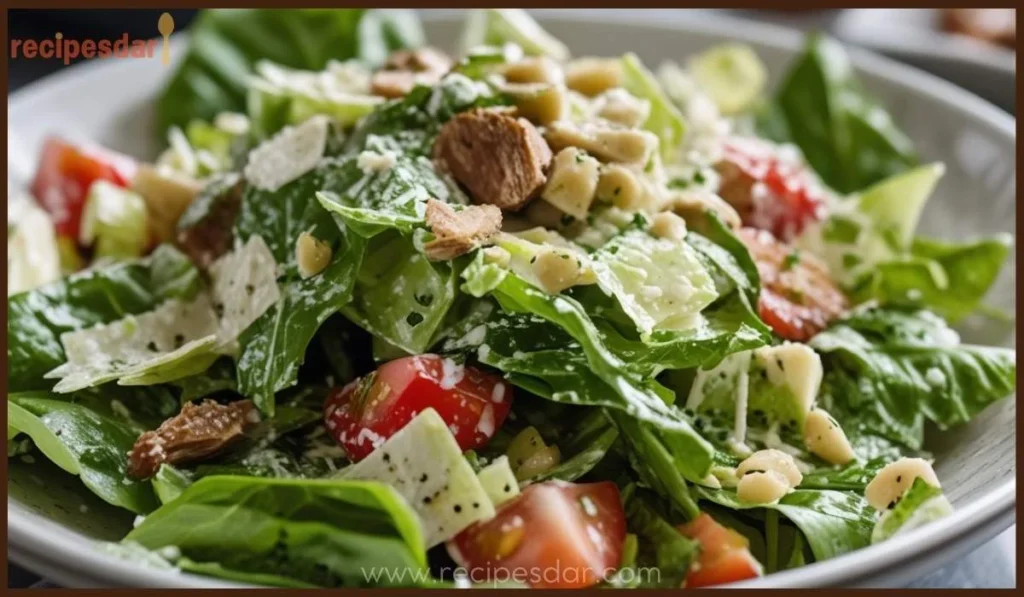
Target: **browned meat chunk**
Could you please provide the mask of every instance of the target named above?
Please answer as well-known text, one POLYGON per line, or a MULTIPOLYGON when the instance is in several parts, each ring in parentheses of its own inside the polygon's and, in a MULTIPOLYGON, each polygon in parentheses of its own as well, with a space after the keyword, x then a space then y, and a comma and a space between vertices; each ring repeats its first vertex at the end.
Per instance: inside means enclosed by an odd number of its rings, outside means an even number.
POLYGON ((407 94, 418 84, 431 85, 439 81, 452 67, 452 60, 444 53, 434 48, 427 47, 414 50, 400 50, 391 54, 383 68, 375 73, 371 79, 371 92, 375 95, 391 98, 401 97, 407 94))
POLYGON ((163 423, 156 430, 146 432, 139 437, 129 455, 128 473, 137 480, 152 477, 163 463, 175 464, 198 461, 212 456, 243 437, 245 430, 259 422, 259 414, 254 404, 249 400, 242 400, 223 405, 211 400, 206 400, 201 403, 187 403, 179 414, 163 423))
POLYGON ((232 248, 233 236, 232 229, 241 206, 244 183, 238 174, 230 174, 211 182, 189 207, 178 222, 174 243, 193 260, 200 268, 205 269, 232 248))
POLYGON ((552 152, 535 127, 524 119, 515 117, 508 109, 474 109, 457 115, 443 126, 434 145, 434 156, 441 166, 451 172, 455 179, 467 189, 475 202, 493 205, 505 211, 518 211, 539 193, 546 181, 545 170, 552 160, 552 152))
POLYGON ((427 203, 425 220, 436 238, 424 245, 425 253, 429 259, 439 261, 453 259, 468 252, 484 243, 500 230, 502 219, 500 210, 492 205, 468 206, 457 212, 451 205, 431 198, 427 203))

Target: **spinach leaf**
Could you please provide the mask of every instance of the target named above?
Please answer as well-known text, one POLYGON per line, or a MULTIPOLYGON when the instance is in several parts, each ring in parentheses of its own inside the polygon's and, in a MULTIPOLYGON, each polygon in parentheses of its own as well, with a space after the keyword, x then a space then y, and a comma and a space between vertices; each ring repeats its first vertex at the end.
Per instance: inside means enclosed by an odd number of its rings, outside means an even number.
POLYGON ((866 94, 857 80, 845 51, 839 43, 824 36, 815 34, 808 37, 804 51, 790 68, 776 95, 772 112, 783 122, 762 127, 761 133, 781 141, 791 141, 800 147, 806 159, 826 184, 842 193, 854 192, 917 164, 917 155, 909 138, 897 128, 884 108, 866 94), (779 130, 785 130, 788 138, 779 138, 779 130))
POLYGON ((959 344, 959 338, 942 320, 929 312, 894 308, 868 308, 858 310, 814 338, 810 344, 821 354, 826 370, 820 400, 824 407, 844 421, 844 427, 858 434, 875 434, 917 450, 923 444, 923 421, 927 418, 943 428, 968 421, 990 404, 1013 393, 1016 379, 1015 350, 959 344))
POLYGON ((151 256, 140 260, 118 263, 80 272, 48 285, 10 297, 8 303, 8 390, 13 391, 48 389, 53 383, 43 379, 44 374, 65 362, 66 358, 60 338, 61 334, 113 321, 129 315, 150 311, 168 299, 191 299, 199 287, 198 272, 185 256, 169 245, 161 245, 151 256))
POLYGON ((171 383, 180 389, 179 399, 182 404, 223 392, 237 392, 237 385, 235 365, 229 357, 222 357, 216 361, 205 371, 199 374, 179 379, 171 383))
POLYGON ((825 560, 868 546, 874 522, 874 511, 860 495, 854 493, 824 490, 797 489, 783 497, 777 503, 764 505, 751 505, 740 501, 733 492, 725 490, 713 490, 697 486, 696 489, 701 498, 734 510, 759 509, 764 508, 776 510, 791 521, 802 531, 817 561, 825 560))
POLYGON ((185 55, 157 103, 157 118, 161 131, 175 125, 182 127, 194 119, 210 121, 221 111, 245 111, 248 78, 257 60, 265 60, 288 67, 315 70, 321 70, 330 59, 344 60, 358 58, 374 65, 380 64, 391 50, 422 44, 423 37, 414 16, 406 11, 389 11, 381 14, 363 9, 246 10, 207 10, 202 12, 191 27, 189 45, 185 55))
POLYGON ((653 508, 645 497, 644 491, 630 487, 624 493, 624 505, 627 522, 627 529, 637 535, 638 539, 637 567, 647 571, 647 584, 640 585, 647 588, 680 588, 689 571, 691 565, 700 552, 700 542, 685 537, 653 508), (657 575, 650 574, 653 570, 657 570, 657 575))
POLYGON ((127 473, 127 456, 138 435, 113 417, 98 412, 82 404, 60 399, 47 392, 12 393, 8 397, 8 418, 11 426, 29 436, 44 455, 67 472, 78 475, 87 488, 108 503, 142 514, 154 509, 158 503, 149 482, 133 480, 127 473))
POLYGON ((1011 250, 1012 236, 1005 234, 961 243, 944 241, 920 237, 914 239, 906 256, 877 264, 872 271, 863 277, 852 292, 858 301, 874 299, 885 305, 915 306, 930 309, 954 323, 974 312, 998 277, 1011 250))
POLYGON ((219 564, 220 568, 207 568, 212 573, 270 574, 320 586, 352 586, 414 584, 417 573, 425 574, 427 562, 417 516, 392 488, 380 484, 356 481, 269 479, 250 477, 214 476, 198 480, 173 501, 155 511, 124 538, 150 549, 176 545, 185 557, 202 564, 219 564), (381 571, 375 579, 367 573, 371 571, 381 571))

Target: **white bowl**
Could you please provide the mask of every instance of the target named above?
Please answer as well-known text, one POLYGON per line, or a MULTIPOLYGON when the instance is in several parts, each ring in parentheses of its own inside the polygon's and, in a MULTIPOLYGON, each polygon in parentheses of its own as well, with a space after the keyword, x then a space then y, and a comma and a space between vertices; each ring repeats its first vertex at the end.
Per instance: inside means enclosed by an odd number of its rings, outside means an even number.
MULTIPOLYGON (((924 160, 946 162, 947 172, 922 221, 923 232, 953 238, 1015 230, 1015 120, 982 99, 934 77, 876 56, 854 51, 853 60, 866 86, 885 102, 899 126, 915 140, 924 160)), ((1015 402, 1009 398, 991 407, 967 427, 930 434, 928 447, 937 455, 937 472, 957 511, 954 515, 890 541, 841 557, 746 583, 755 586, 798 587, 831 585, 900 586, 966 553, 1013 524, 1015 493, 1015 402)), ((130 527, 132 516, 95 500, 75 479, 39 463, 30 466, 14 459, 9 466, 8 532, 10 560, 66 586, 234 586, 216 579, 140 568, 98 552, 93 538, 116 540, 130 527)), ((10 172, 14 182, 30 177, 42 138, 49 133, 92 140, 141 157, 153 157, 157 149, 152 138, 152 102, 171 69, 154 60, 103 60, 77 66, 22 89, 9 98, 10 172)), ((666 58, 680 59, 722 40, 741 40, 755 47, 776 78, 802 44, 800 35, 774 27, 694 12, 666 18, 666 11, 593 10, 584 12, 540 11, 541 22, 578 55, 613 55, 633 50, 651 66, 666 58)), ((452 45, 457 40, 462 16, 456 11, 427 11, 427 35, 437 45, 452 45)), ((966 342, 1014 346, 1013 325, 983 323, 960 329, 966 342)), ((1015 261, 1011 260, 989 297, 989 304, 1015 312, 1015 261)), ((185 39, 175 39, 171 55, 181 56, 185 39)))

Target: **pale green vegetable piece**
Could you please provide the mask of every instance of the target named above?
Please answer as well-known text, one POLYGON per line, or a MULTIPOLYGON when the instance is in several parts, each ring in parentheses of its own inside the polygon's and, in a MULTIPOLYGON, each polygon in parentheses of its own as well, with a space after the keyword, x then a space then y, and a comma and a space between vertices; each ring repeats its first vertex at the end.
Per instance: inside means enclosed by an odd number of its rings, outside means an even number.
POLYGON ((262 60, 255 67, 256 73, 250 81, 247 100, 253 133, 256 138, 263 138, 273 134, 285 126, 300 123, 315 115, 326 115, 344 126, 350 126, 374 110, 384 99, 370 94, 370 72, 356 61, 341 62, 331 61, 324 70, 319 72, 291 69, 262 60))
POLYGON ((547 32, 523 9, 486 9, 472 11, 467 18, 462 37, 462 47, 465 52, 482 45, 501 46, 507 43, 517 44, 527 55, 548 56, 558 61, 566 61, 571 55, 566 46, 547 32))
POLYGON ((147 227, 147 211, 145 202, 139 194, 104 180, 97 180, 91 184, 85 200, 80 227, 79 242, 86 246, 92 246, 96 257, 127 258, 139 257, 150 242, 147 227))
POLYGON ((871 534, 871 543, 878 543, 899 534, 921 527, 928 523, 952 514, 953 508, 940 489, 917 477, 912 485, 902 496, 899 501, 893 508, 882 513, 871 534))
POLYGON ((683 140, 687 127, 684 116, 668 97, 659 84, 656 77, 646 68, 635 54, 629 53, 622 57, 623 87, 632 95, 650 101, 651 110, 643 128, 655 134, 660 139, 660 155, 667 162, 672 162, 683 140))
POLYGON ((767 69, 754 50, 747 45, 735 43, 728 43, 712 47, 691 58, 688 64, 688 69, 695 81, 713 100, 723 115, 734 115, 751 108, 763 93, 768 79, 767 69))
POLYGON ((492 502, 476 474, 464 456, 447 425, 434 409, 428 407, 397 433, 385 441, 379 437, 367 437, 378 447, 368 456, 359 462, 338 472, 335 477, 340 479, 378 481, 392 486, 418 514, 427 548, 432 547, 450 538, 474 522, 493 517, 495 512, 492 502))
POLYGON ((492 503, 496 507, 520 494, 518 483, 509 463, 509 457, 502 455, 480 471, 477 476, 480 482, 492 503))
POLYGON ((20 212, 12 231, 9 226, 8 249, 8 296, 27 291, 59 279, 62 273, 60 253, 53 222, 48 213, 43 210, 32 200, 27 198, 21 201, 18 208, 20 212))
POLYGON ((861 193, 857 202, 858 210, 868 218, 872 225, 874 232, 892 241, 900 250, 909 248, 923 208, 945 171, 945 166, 941 163, 931 163, 888 178, 870 187, 861 193))
POLYGON ((717 298, 714 281, 693 248, 683 240, 657 239, 642 231, 631 231, 617 237, 594 254, 593 267, 597 275, 598 284, 604 292, 617 298, 624 311, 645 335, 655 330, 685 330, 699 323, 699 313, 717 298))

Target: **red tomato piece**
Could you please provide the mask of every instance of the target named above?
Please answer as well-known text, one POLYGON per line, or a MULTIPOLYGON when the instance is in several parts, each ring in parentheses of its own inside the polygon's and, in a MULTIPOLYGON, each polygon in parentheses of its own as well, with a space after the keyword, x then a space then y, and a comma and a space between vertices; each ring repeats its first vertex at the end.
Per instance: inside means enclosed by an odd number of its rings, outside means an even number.
POLYGON ((384 364, 371 375, 358 379, 329 395, 325 404, 325 421, 327 429, 353 461, 361 460, 425 409, 433 408, 448 425, 462 450, 475 449, 485 444, 501 426, 510 409, 513 393, 511 386, 499 376, 470 366, 459 365, 450 359, 431 354, 396 359, 384 364))
POLYGON ((127 186, 134 172, 135 164, 130 158, 101 149, 80 147, 51 136, 45 141, 38 169, 30 190, 38 202, 52 216, 58 235, 72 238, 77 242, 84 203, 90 186, 96 180, 106 180, 121 186, 127 186))
POLYGON ((822 220, 825 216, 824 190, 803 164, 795 157, 785 157, 776 145, 756 138, 732 137, 724 143, 722 160, 715 166, 721 177, 719 194, 739 212, 744 225, 772 232, 776 237, 788 241, 798 236, 809 223, 822 220))
POLYGON ((459 565, 467 569, 471 582, 511 580, 524 583, 534 588, 582 588, 599 583, 619 567, 626 533, 626 521, 617 486, 611 482, 580 484, 549 481, 528 486, 519 497, 500 505, 494 518, 476 523, 464 530, 447 543, 448 552, 459 565))
POLYGON ((758 306, 759 316, 779 336, 790 341, 807 341, 848 309, 848 300, 829 275, 827 267, 814 257, 777 240, 769 232, 750 228, 742 228, 737 235, 747 247, 757 266, 762 286, 758 306))
POLYGON ((685 587, 690 588, 704 587, 735 582, 763 575, 762 565, 750 554, 748 540, 735 530, 720 525, 708 513, 702 513, 696 519, 679 527, 679 531, 685 536, 698 541, 701 547, 700 555, 686 578, 685 587))

